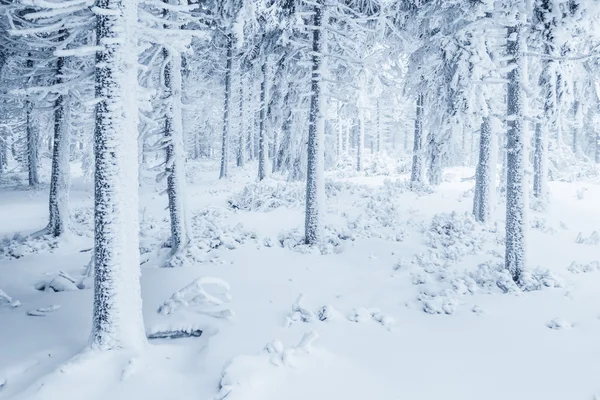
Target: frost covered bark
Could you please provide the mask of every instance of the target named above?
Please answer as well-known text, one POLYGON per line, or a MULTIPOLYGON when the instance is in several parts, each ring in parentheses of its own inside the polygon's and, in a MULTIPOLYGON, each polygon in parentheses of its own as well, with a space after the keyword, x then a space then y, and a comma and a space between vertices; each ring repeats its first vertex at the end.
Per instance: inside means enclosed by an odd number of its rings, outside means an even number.
POLYGON ((491 120, 491 116, 485 116, 482 122, 480 132, 480 141, 479 158, 476 170, 476 180, 474 198, 473 214, 476 220, 483 223, 487 223, 491 220, 491 216, 493 209, 493 204, 494 182, 495 178, 494 169, 495 162, 494 157, 494 140, 492 132, 491 120))
POLYGON ((237 154, 236 158, 236 162, 238 167, 243 167, 245 162, 246 144, 246 129, 244 107, 244 91, 243 87, 244 85, 242 72, 240 70, 239 87, 239 133, 237 154))
POLYGON ((357 161, 356 168, 358 172, 362 171, 363 167, 364 146, 365 132, 365 115, 366 77, 366 73, 363 69, 359 74, 358 113, 358 134, 356 146, 357 157, 357 161))
POLYGON ((95 232, 94 257, 94 288, 93 325, 90 339, 92 348, 103 350, 142 347, 146 341, 143 324, 140 285, 140 276, 138 204, 137 123, 138 114, 136 94, 137 82, 137 53, 134 27, 137 21, 137 0, 97 0, 94 9, 96 16, 96 44, 104 49, 96 53, 95 79, 97 100, 94 139, 95 161, 95 186, 94 222, 95 232))
POLYGON ((423 183, 424 179, 424 165, 423 148, 422 150, 423 142, 424 97, 423 93, 419 93, 417 99, 414 132, 413 154, 411 176, 411 183, 423 183))
POLYGON ((166 109, 165 124, 166 156, 167 189, 171 227, 171 238, 172 254, 176 255, 187 245, 189 240, 186 227, 185 198, 186 181, 185 174, 185 153, 183 135, 182 98, 182 92, 181 53, 176 50, 166 48, 162 50, 166 60, 164 68, 164 74, 166 109))
POLYGON ((324 102, 322 97, 324 61, 323 56, 326 43, 326 31, 322 28, 327 22, 327 14, 325 10, 325 0, 317 0, 313 9, 314 14, 312 38, 312 64, 311 87, 311 95, 309 119, 307 168, 306 202, 305 225, 305 243, 309 245, 316 245, 321 240, 323 225, 322 216, 325 193, 324 182, 324 135, 325 131, 324 102))
POLYGON ((226 35, 226 58, 225 81, 224 103, 223 126, 221 157, 220 179, 228 177, 229 142, 230 115, 231 103, 231 86, 232 64, 233 43, 233 39, 231 35, 226 35))
POLYGON ((508 120, 506 182, 506 240, 505 265, 511 274, 515 282, 518 282, 525 267, 525 193, 526 189, 525 168, 525 96, 523 88, 523 74, 525 70, 524 47, 522 32, 522 25, 519 23, 508 28, 507 45, 507 53, 513 59, 512 68, 508 74, 507 105, 508 120))
POLYGON ((260 86, 260 111, 259 132, 258 155, 258 179, 262 180, 266 178, 266 112, 267 105, 266 101, 267 81, 267 73, 268 67, 266 59, 261 67, 262 79, 260 86))
MULTIPOLYGON (((68 195, 70 179, 70 137, 65 112, 65 103, 66 97, 62 94, 58 94, 54 104, 54 133, 51 178, 49 200, 49 223, 47 229, 47 233, 56 237, 61 235, 69 229, 69 199, 68 195)), ((63 70, 65 66, 64 58, 58 57, 57 61, 56 76, 56 85, 59 86, 63 83, 62 80, 63 70)))
MULTIPOLYGON (((33 115, 34 109, 34 104, 28 96, 25 102, 26 122, 27 155, 28 177, 29 187, 37 187, 39 184, 39 174, 38 170, 39 162, 39 137, 38 132, 35 126, 35 119, 33 115)), ((28 70, 32 70, 34 65, 33 60, 28 58, 26 62, 28 70)))

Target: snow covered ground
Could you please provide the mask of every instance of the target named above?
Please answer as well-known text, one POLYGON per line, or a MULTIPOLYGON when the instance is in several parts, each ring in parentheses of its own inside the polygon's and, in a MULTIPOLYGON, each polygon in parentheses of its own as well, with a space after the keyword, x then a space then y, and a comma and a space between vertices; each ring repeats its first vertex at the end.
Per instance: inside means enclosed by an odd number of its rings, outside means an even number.
MULTIPOLYGON (((165 197, 147 189, 142 190, 141 220, 142 282, 146 328, 149 334, 171 328, 203 331, 202 336, 175 340, 153 339, 143 354, 84 354, 91 325, 92 291, 89 278, 82 278, 92 245, 90 184, 76 178, 72 189, 73 235, 59 242, 4 240, 0 248, 0 293, 0 399, 198 399, 259 400, 334 399, 571 400, 600 398, 600 214, 600 186, 597 182, 551 183, 552 200, 546 210, 529 213, 528 283, 523 290, 514 286, 501 268, 504 230, 502 222, 485 228, 470 219, 472 199, 472 169, 449 169, 440 188, 409 190, 404 176, 340 178, 328 181, 327 243, 315 250, 301 245, 303 217, 303 185, 274 180, 256 185, 254 164, 223 182, 210 164, 192 165, 188 203, 193 242, 179 268, 159 268, 168 252, 163 243, 169 238, 165 197), (204 277, 186 293, 173 294, 204 277)), ((46 224, 46 194, 14 187, 0 189, 0 235, 28 234, 46 224)), ((503 206, 497 205, 496 220, 503 220, 503 206)))

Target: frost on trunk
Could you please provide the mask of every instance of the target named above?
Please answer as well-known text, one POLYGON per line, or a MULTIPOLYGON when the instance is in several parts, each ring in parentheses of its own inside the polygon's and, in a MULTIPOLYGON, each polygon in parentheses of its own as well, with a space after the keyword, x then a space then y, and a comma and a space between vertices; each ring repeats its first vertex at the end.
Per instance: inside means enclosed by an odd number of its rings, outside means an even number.
POLYGON ((361 71, 359 76, 358 111, 358 134, 356 146, 357 160, 356 168, 359 172, 363 170, 363 165, 365 130, 365 112, 366 80, 365 70, 361 71))
POLYGON ((548 131, 543 124, 546 124, 546 120, 542 123, 536 123, 535 129, 534 140, 533 167, 533 195, 537 198, 542 199, 546 197, 547 179, 547 171, 548 131))
POLYGON ((168 202, 171 225, 171 240, 172 254, 177 256, 187 244, 189 240, 186 227, 185 198, 186 183, 185 178, 185 154, 183 134, 182 103, 182 92, 181 55, 178 51, 165 48, 163 51, 166 61, 164 69, 165 96, 166 104, 165 126, 166 152, 166 166, 168 202))
POLYGON ((136 94, 137 82, 137 57, 135 27, 137 20, 137 2, 133 0, 96 0, 96 44, 104 49, 96 53, 95 73, 96 109, 94 140, 95 159, 94 250, 94 289, 93 322, 90 340, 92 348, 103 350, 125 348, 132 349, 142 347, 146 342, 143 322, 140 280, 138 201, 137 123, 138 114, 136 94))
MULTIPOLYGON (((37 187, 39 184, 39 175, 38 171, 39 163, 39 138, 38 131, 35 126, 35 119, 33 115, 34 109, 33 103, 28 97, 25 102, 26 122, 27 153, 28 177, 29 187, 37 187)), ((34 65, 32 60, 28 59, 26 62, 28 70, 32 70, 34 65)))
POLYGON ((343 149, 343 122, 341 113, 342 109, 342 104, 343 103, 339 102, 337 110, 337 123, 336 130, 337 128, 336 143, 336 154, 338 158, 341 156, 343 149))
POLYGON ((245 123, 244 102, 243 77, 240 65, 239 91, 239 135, 237 153, 236 158, 236 162, 238 167, 243 167, 245 162, 246 142, 246 128, 245 123))
POLYGON ((230 123, 229 119, 231 106, 231 86, 232 64, 233 40, 231 35, 226 35, 226 58, 225 81, 224 106, 223 119, 223 128, 222 143, 221 160, 220 179, 228 177, 229 139, 229 127, 230 123))
MULTIPOLYGON (((576 156, 581 155, 581 148, 580 139, 581 129, 583 125, 583 115, 581 101, 575 100, 573 104, 573 118, 574 116, 572 131, 573 139, 572 143, 573 151, 576 156)), ((575 98, 577 98, 579 94, 575 89, 575 98)))
POLYGON ((476 180, 474 194, 474 198, 473 213, 476 220, 482 223, 488 223, 491 219, 493 208, 494 180, 495 180, 494 167, 495 163, 494 158, 494 139, 492 131, 491 117, 485 116, 482 122, 480 132, 479 160, 476 169, 476 180))
MULTIPOLYGON (((65 95, 59 94, 54 103, 54 135, 52 157, 52 165, 49 200, 49 222, 47 228, 47 233, 56 237, 61 235, 69 229, 69 199, 68 195, 70 180, 70 167, 69 163, 70 155, 70 139, 65 112, 65 95)), ((64 59, 60 56, 57 60, 56 85, 61 85, 64 66, 64 59)))
POLYGON ((328 22, 324 6, 324 0, 317 0, 313 8, 314 16, 312 38, 312 63, 311 86, 311 95, 308 132, 306 204, 305 225, 305 243, 309 245, 315 245, 321 240, 322 236, 323 221, 322 210, 325 195, 324 182, 324 136, 325 130, 324 107, 325 103, 322 98, 322 79, 324 67, 323 55, 326 44, 326 31, 322 28, 328 22))
POLYGON ((430 132, 428 136, 428 159, 429 165, 427 171, 428 180, 430 184, 436 186, 441 184, 443 179, 442 155, 441 150, 442 145, 435 136, 434 132, 430 132))
POLYGON ((2 174, 6 169, 8 165, 8 152, 7 139, 6 135, 5 137, 0 136, 0 174, 2 174))
POLYGON ((422 145, 423 147, 423 129, 424 107, 424 95, 420 92, 417 98, 415 122, 414 135, 413 155, 411 175, 411 183, 423 183, 424 179, 424 161, 422 145))
POLYGON ((508 122, 507 143, 506 188, 506 241, 505 264, 506 268, 511 274, 515 282, 518 282, 525 267, 525 192, 526 188, 525 171, 525 97, 523 87, 523 74, 524 68, 522 26, 518 24, 508 28, 507 47, 507 53, 513 60, 513 68, 508 74, 507 103, 508 122))
POLYGON ((261 67, 262 77, 260 88, 260 110, 258 154, 258 160, 259 164, 258 169, 258 179, 262 180, 266 178, 266 156, 267 158, 266 149, 266 120, 267 104, 266 100, 267 82, 267 71, 268 67, 266 59, 261 67))
POLYGON ((382 135, 381 128, 381 115, 380 102, 379 97, 376 102, 376 144, 375 149, 378 154, 381 150, 382 135))

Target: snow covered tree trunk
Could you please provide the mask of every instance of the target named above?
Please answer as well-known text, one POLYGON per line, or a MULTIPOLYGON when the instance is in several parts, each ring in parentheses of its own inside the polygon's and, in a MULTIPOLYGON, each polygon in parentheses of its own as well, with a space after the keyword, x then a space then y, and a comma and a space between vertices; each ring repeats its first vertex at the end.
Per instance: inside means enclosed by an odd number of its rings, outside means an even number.
POLYGON ((382 133, 381 130, 381 115, 380 102, 379 97, 376 102, 376 151, 378 154, 381 150, 382 133))
POLYGON ((94 139, 95 161, 95 189, 94 222, 95 228, 93 325, 90 339, 92 348, 103 350, 141 348, 146 342, 143 321, 140 282, 139 233, 138 199, 137 122, 138 116, 136 90, 137 86, 137 51, 136 46, 137 0, 97 0, 95 4, 96 24, 96 44, 104 49, 96 53, 95 73, 97 98, 94 139))
POLYGON ((171 226, 171 254, 176 255, 188 244, 189 240, 186 227, 185 196, 186 183, 185 170, 185 153, 183 135, 181 55, 178 51, 164 48, 163 52, 166 62, 164 69, 164 76, 166 108, 165 122, 166 156, 167 193, 171 226))
POLYGON ((414 134, 413 155, 411 175, 411 183, 423 183, 424 179, 424 161, 422 145, 423 147, 423 135, 424 101, 424 95, 419 92, 417 99, 415 122, 414 134))
POLYGON ((480 141, 479 158, 476 170, 476 181, 475 185, 473 213, 476 220, 482 223, 489 223, 493 209, 494 178, 494 153, 493 138, 491 122, 491 117, 485 116, 482 122, 480 132, 480 141))
POLYGON ((441 184, 443 179, 443 172, 441 156, 441 144, 437 142, 434 134, 430 132, 429 139, 428 147, 429 153, 429 167, 427 170, 428 179, 430 184, 436 186, 441 184))
POLYGON ((337 114, 337 125, 336 148, 336 154, 338 158, 339 158, 343 150, 343 121, 341 115, 342 105, 341 101, 338 105, 337 114))
MULTIPOLYGON (((38 170, 39 164, 39 138, 38 131, 34 125, 35 121, 33 114, 33 103, 28 97, 25 102, 26 122, 27 153, 28 169, 28 181, 30 187, 37 187, 39 184, 39 174, 38 170)), ((29 59, 26 62, 28 70, 33 69, 34 65, 33 60, 29 59)))
POLYGON ((507 53, 512 59, 513 68, 508 74, 507 104, 508 122, 507 145, 506 208, 506 240, 505 263, 506 268, 511 274, 514 281, 518 282, 525 267, 525 201, 526 197, 525 160, 525 96, 523 88, 523 74, 525 70, 523 53, 524 47, 521 24, 517 24, 508 28, 507 47, 507 53))
MULTIPOLYGON (((573 104, 573 118, 574 116, 572 132, 573 138, 573 151, 576 156, 581 155, 581 151, 580 138, 583 117, 581 101, 576 99, 573 104)), ((575 91, 575 97, 578 98, 578 93, 579 92, 575 91)))
POLYGON ((244 103, 243 76, 240 71, 239 88, 239 136, 237 154, 237 167, 243 167, 245 162, 246 144, 246 128, 245 124, 244 103))
POLYGON ((597 131, 595 139, 595 162, 599 164, 600 164, 600 129, 599 131, 596 127, 597 131))
POLYGON ((362 171, 363 167, 364 148, 365 132, 365 116, 366 76, 366 72, 362 70, 359 76, 358 111, 358 133, 356 146, 357 158, 356 156, 357 161, 356 168, 358 172, 362 171))
POLYGON ((232 64, 233 42, 231 35, 226 35, 226 58, 225 81, 224 106, 223 123, 223 130, 222 141, 221 158, 220 179, 228 177, 229 141, 229 127, 230 123, 229 119, 231 104, 231 86, 232 64))
POLYGON ((258 160, 259 164, 258 169, 258 179, 262 180, 266 178, 266 156, 267 158, 266 149, 266 120, 267 104, 266 100, 267 82, 267 60, 265 60, 261 67, 262 77, 260 88, 260 111, 259 132, 258 155, 258 160))
MULTIPOLYGON (((69 130, 66 123, 65 108, 65 95, 59 94, 54 103, 54 133, 52 163, 49 200, 49 223, 47 229, 47 233, 55 237, 59 236, 66 232, 69 228, 69 200, 70 166, 69 162, 70 158, 70 139, 69 130)), ((56 80, 56 84, 61 86, 64 66, 64 58, 58 57, 57 61, 56 80)))
POLYGON ((7 159, 8 154, 7 147, 8 149, 7 142, 7 138, 5 137, 0 137, 0 174, 2 174, 6 169, 8 165, 8 157, 7 159))
POLYGON ((533 195, 537 198, 542 199, 546 196, 547 178, 547 154, 548 130, 542 126, 548 122, 544 121, 543 123, 536 123, 535 129, 534 140, 533 169, 533 195))
POLYGON ((306 199, 305 228, 305 243, 309 245, 315 245, 322 239, 323 219, 323 204, 325 200, 324 177, 324 140, 325 128, 324 109, 325 103, 322 97, 322 79, 324 68, 323 54, 326 47, 326 30, 322 28, 327 25, 327 14, 325 8, 325 0, 316 0, 313 10, 314 14, 312 38, 312 63, 311 86, 311 96, 309 118, 306 199))

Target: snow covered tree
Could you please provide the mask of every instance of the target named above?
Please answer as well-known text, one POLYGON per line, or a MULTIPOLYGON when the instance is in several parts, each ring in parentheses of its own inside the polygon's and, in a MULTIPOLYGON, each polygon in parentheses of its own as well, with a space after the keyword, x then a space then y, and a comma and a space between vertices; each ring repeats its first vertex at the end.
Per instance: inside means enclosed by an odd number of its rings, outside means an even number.
POLYGON ((96 96, 97 100, 94 138, 95 160, 95 191, 94 218, 95 234, 94 257, 94 291, 93 324, 91 336, 91 347, 103 350, 124 348, 128 349, 142 347, 146 340, 143 323, 140 287, 138 201, 137 126, 138 119, 136 99, 137 77, 137 0, 97 0, 92 10, 96 16, 96 45, 101 48, 96 52, 96 96))

